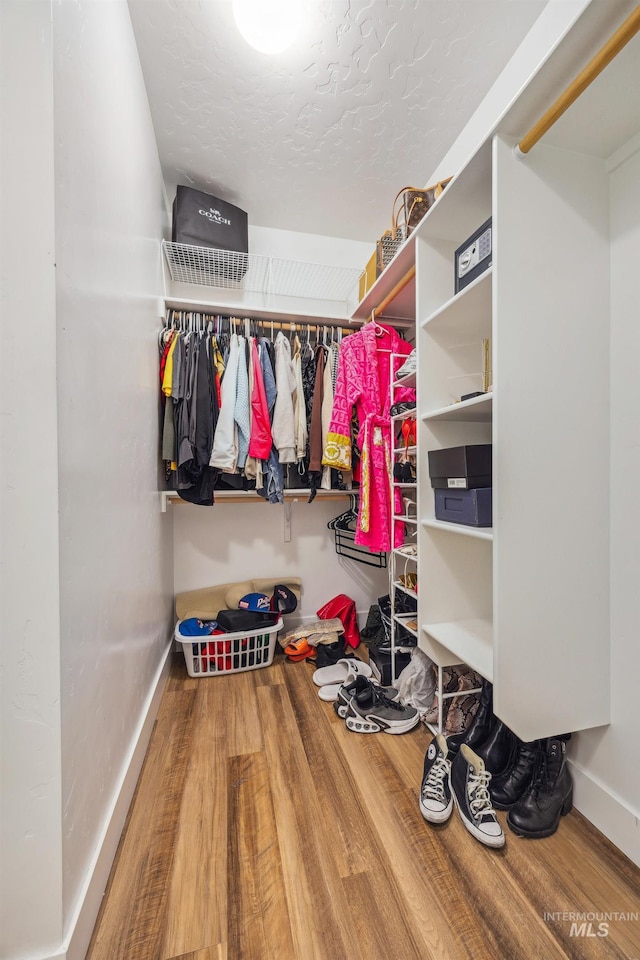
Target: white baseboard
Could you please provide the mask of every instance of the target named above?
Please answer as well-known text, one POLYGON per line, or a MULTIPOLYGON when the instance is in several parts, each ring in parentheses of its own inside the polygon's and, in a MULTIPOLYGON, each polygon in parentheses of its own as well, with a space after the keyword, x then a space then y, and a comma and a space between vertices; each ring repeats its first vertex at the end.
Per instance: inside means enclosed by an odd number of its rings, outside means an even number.
POLYGON ((147 697, 138 725, 134 733, 97 843, 93 860, 88 872, 60 952, 41 960, 84 960, 86 955, 116 852, 140 773, 170 668, 170 656, 174 645, 169 642, 163 655, 147 697))
POLYGON ((574 806, 584 816, 634 863, 640 867, 640 816, 628 807, 624 801, 613 793, 590 774, 573 761, 569 760, 574 786, 574 806))

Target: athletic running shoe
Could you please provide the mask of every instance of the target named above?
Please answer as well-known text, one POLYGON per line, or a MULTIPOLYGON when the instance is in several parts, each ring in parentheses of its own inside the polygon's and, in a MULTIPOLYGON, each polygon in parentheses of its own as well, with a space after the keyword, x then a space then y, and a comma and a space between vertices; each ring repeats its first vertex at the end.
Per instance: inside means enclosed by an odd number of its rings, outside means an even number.
POLYGON ((369 678, 362 676, 353 676, 341 685, 337 695, 337 699, 334 703, 334 711, 343 719, 346 717, 351 700, 356 693, 366 689, 370 684, 378 689, 387 697, 391 700, 396 700, 398 696, 398 690, 393 687, 382 687, 375 681, 369 678))
POLYGON ((346 725, 349 730, 359 733, 373 733, 384 732, 390 734, 399 734, 407 732, 414 728, 419 722, 419 712, 413 707, 407 706, 386 696, 380 687, 376 687, 373 683, 368 683, 364 689, 358 690, 349 702, 345 718, 346 725))

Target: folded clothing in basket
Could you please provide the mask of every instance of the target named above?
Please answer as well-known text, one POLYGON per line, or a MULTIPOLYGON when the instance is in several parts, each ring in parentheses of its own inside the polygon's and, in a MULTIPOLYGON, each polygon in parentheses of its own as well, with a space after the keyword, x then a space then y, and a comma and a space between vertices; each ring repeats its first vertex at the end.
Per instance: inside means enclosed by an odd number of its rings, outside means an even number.
POLYGON ((185 637, 198 637, 215 635, 227 632, 221 628, 216 620, 203 620, 193 617, 180 622, 180 633, 185 637))
POLYGON ((251 610, 233 609, 220 610, 217 615, 217 622, 220 627, 230 632, 250 631, 273 626, 279 621, 280 617, 278 612, 272 612, 262 613, 251 610))

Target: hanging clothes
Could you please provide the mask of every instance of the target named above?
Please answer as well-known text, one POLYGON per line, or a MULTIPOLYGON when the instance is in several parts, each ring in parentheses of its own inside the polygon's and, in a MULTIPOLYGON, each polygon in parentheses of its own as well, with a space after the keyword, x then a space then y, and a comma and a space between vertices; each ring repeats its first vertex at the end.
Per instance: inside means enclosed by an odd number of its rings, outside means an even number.
POLYGON ((322 463, 340 470, 350 470, 352 461, 351 453, 350 427, 352 408, 356 408, 359 423, 358 446, 361 451, 361 480, 358 518, 354 542, 374 552, 391 550, 390 474, 391 470, 390 393, 391 353, 398 354, 394 361, 394 375, 412 348, 394 329, 372 321, 344 340, 340 352, 332 416, 322 463))
POLYGON ((262 372, 255 338, 251 338, 250 348, 251 352, 251 370, 253 378, 251 397, 251 407, 252 415, 249 448, 249 455, 257 459, 264 460, 269 458, 272 442, 271 425, 262 372))
POLYGON ((303 462, 306 452, 308 436, 302 367, 302 354, 300 342, 297 335, 294 342, 293 364, 296 387, 294 401, 294 425, 295 447, 295 457, 298 464, 303 462))
MULTIPOLYGON (((322 449, 324 450, 327 440, 332 414, 334 391, 334 382, 333 378, 334 360, 335 355, 331 348, 329 348, 326 355, 326 359, 323 377, 323 393, 321 413, 322 439, 322 449)), ((331 467, 324 465, 322 469, 321 489, 331 490, 331 467)))
POLYGON ((230 339, 228 356, 225 370, 221 385, 221 408, 216 429, 210 462, 210 466, 219 468, 225 472, 232 473, 236 471, 238 458, 238 429, 234 418, 236 398, 239 357, 239 343, 238 336, 234 333, 230 339))
POLYGON ((296 459, 295 421, 294 414, 294 398, 296 387, 296 381, 291 356, 291 344, 280 330, 275 341, 275 371, 277 391, 273 420, 273 439, 278 451, 280 463, 294 463, 296 459))
MULTIPOLYGON (((262 480, 261 484, 256 483, 256 492, 271 503, 284 503, 284 481, 283 470, 278 458, 276 447, 273 443, 268 460, 262 461, 262 480)), ((269 415, 272 419, 277 395, 277 390, 274 372, 271 359, 270 342, 265 338, 261 338, 259 354, 269 415)))
POLYGON ((236 399, 234 411, 234 419, 237 426, 238 436, 238 449, 237 466, 241 471, 245 465, 249 448, 250 430, 250 403, 248 371, 246 353, 246 341, 244 337, 238 336, 238 360, 236 390, 236 399))
POLYGON ((315 498, 317 486, 321 478, 323 445, 322 444, 322 420, 321 416, 324 387, 324 371, 326 355, 326 350, 322 344, 317 344, 315 351, 315 376, 312 403, 309 448, 309 467, 308 467, 311 490, 310 502, 315 498))

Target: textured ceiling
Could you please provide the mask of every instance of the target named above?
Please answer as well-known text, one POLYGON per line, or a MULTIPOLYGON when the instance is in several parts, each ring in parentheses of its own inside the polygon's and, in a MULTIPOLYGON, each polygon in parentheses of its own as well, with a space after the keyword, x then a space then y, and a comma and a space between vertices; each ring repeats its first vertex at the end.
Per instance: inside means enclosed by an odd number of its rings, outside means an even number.
POLYGON ((248 212, 249 224, 372 241, 389 225, 391 204, 397 190, 407 184, 423 185, 539 15, 548 0, 299 0, 308 7, 307 24, 295 48, 273 57, 253 51, 238 34, 232 15, 231 0, 128 0, 170 198, 177 183, 191 185, 240 206, 248 212))

